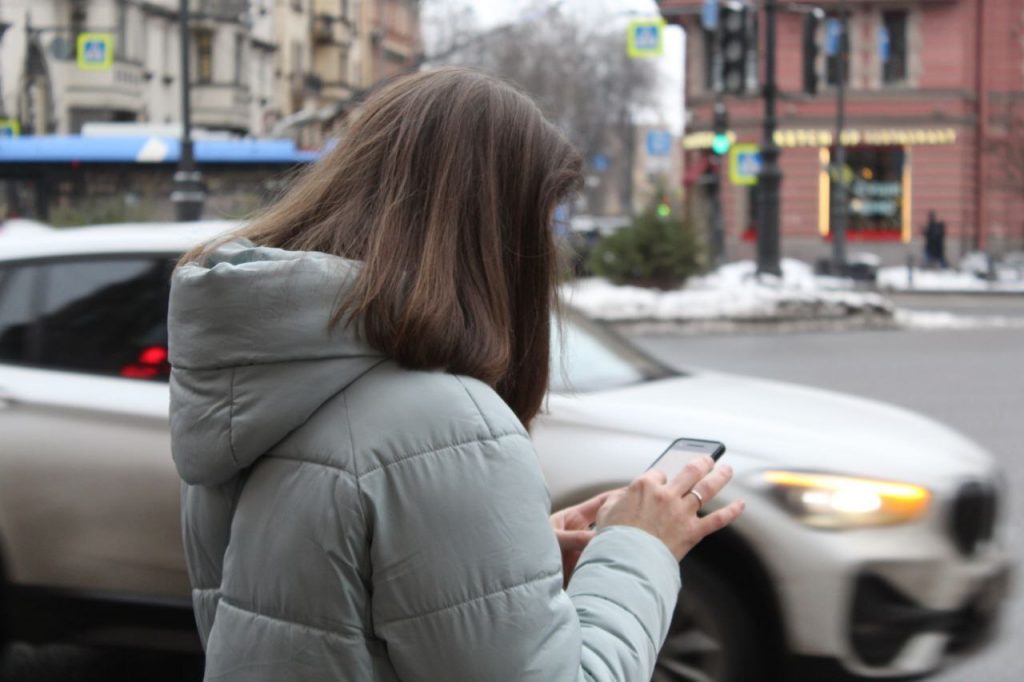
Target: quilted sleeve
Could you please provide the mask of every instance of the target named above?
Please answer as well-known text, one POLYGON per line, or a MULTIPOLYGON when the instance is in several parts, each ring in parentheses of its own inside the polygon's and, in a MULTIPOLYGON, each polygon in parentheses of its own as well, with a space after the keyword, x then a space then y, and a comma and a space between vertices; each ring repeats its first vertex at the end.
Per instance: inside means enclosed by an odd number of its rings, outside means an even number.
POLYGON ((373 633, 386 642, 388 655, 401 680, 412 681, 626 681, 650 679, 680 588, 679 566, 662 542, 637 528, 611 527, 599 533, 584 553, 567 592, 563 590, 559 549, 548 519, 550 501, 531 442, 519 431, 408 456, 361 476, 362 495, 371 533, 373 633))

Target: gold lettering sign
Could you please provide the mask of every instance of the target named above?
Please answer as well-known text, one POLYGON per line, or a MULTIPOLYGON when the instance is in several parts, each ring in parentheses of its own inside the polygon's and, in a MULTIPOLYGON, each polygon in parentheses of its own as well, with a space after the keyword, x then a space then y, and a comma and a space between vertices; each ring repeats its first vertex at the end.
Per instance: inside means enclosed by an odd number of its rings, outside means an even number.
MULTIPOLYGON (((957 142, 957 130, 953 128, 926 128, 904 129, 900 128, 858 129, 847 128, 842 131, 841 139, 844 146, 857 146, 862 145, 885 146, 949 145, 957 142)), ((789 128, 775 130, 775 144, 785 148, 800 147, 830 147, 834 140, 834 132, 828 129, 814 128, 793 129, 789 128)), ((696 131, 683 137, 683 148, 689 150, 709 149, 711 145, 713 133, 709 131, 696 131)), ((733 142, 737 141, 736 135, 730 131, 729 135, 733 142)), ((752 139, 743 141, 757 141, 752 139)))

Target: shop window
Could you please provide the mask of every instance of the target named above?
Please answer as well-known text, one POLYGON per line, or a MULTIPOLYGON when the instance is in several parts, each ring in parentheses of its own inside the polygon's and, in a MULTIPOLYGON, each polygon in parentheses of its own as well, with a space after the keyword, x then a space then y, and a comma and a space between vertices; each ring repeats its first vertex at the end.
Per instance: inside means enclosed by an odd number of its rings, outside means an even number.
POLYGON ((908 13, 905 9, 882 12, 882 24, 879 34, 879 51, 882 61, 882 81, 886 84, 895 84, 904 83, 907 79, 907 37, 908 13))
MULTIPOLYGON (((898 240, 902 237, 904 208, 903 183, 905 152, 901 146, 861 146, 846 149, 846 166, 833 172, 833 182, 843 182, 847 189, 847 234, 850 239, 879 240, 898 240)), ((835 200, 835 192, 831 192, 830 202, 835 200)))

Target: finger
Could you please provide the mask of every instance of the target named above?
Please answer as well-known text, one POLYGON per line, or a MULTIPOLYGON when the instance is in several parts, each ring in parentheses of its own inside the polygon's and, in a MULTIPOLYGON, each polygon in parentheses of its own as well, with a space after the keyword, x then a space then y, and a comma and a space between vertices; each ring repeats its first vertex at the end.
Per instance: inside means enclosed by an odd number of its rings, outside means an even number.
POLYGON ((645 479, 648 481, 661 485, 665 485, 667 482, 667 478, 664 472, 656 469, 649 469, 634 481, 639 482, 645 479))
POLYGON ((593 538, 595 534, 593 531, 585 530, 566 531, 558 530, 556 536, 560 549, 564 552, 577 552, 582 551, 593 538))
POLYGON ((671 486, 676 495, 682 496, 711 471, 714 466, 714 460, 708 456, 702 456, 689 460, 673 480, 671 486))
MULTIPOLYGON (((724 463, 695 484, 692 489, 699 494, 705 505, 718 494, 725 485, 731 480, 733 473, 732 467, 724 463)), ((695 505, 697 507, 703 506, 694 495, 686 495, 687 503, 695 505)))
MULTIPOLYGON (((733 474, 733 469, 726 463, 715 469, 695 484, 691 489, 698 493, 702 499, 705 505, 719 493, 731 479, 733 474)), ((695 496, 689 495, 686 500, 696 505, 700 504, 695 496)))
POLYGON ((697 526, 702 538, 724 528, 732 523, 741 515, 745 508, 745 503, 741 500, 737 500, 723 508, 716 511, 700 519, 697 526))
POLYGON ((583 518, 585 525, 593 522, 596 517, 598 511, 613 494, 622 489, 613 489, 601 493, 568 510, 578 515, 583 518))

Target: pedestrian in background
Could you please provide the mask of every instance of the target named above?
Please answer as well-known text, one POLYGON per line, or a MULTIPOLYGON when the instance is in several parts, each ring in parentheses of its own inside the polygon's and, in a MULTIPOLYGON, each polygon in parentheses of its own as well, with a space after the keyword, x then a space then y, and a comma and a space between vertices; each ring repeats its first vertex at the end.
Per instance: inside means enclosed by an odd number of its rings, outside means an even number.
POLYGON ((174 460, 182 477, 185 544, 208 680, 285 682, 289 680, 626 681, 650 679, 680 588, 679 560, 703 537, 735 520, 743 508, 739 501, 701 518, 697 513, 729 480, 732 470, 705 457, 693 461, 673 481, 649 471, 630 485, 549 517, 549 496, 528 432, 548 387, 550 331, 557 275, 551 219, 581 184, 581 158, 527 96, 505 82, 469 69, 447 68, 400 78, 369 98, 337 146, 309 170, 277 205, 229 238, 188 253, 173 277, 170 314, 171 418, 174 460))
POLYGON ((945 237, 946 227, 944 222, 938 220, 934 210, 930 210, 924 231, 925 243, 925 267, 933 267, 946 268, 945 249, 945 237))

